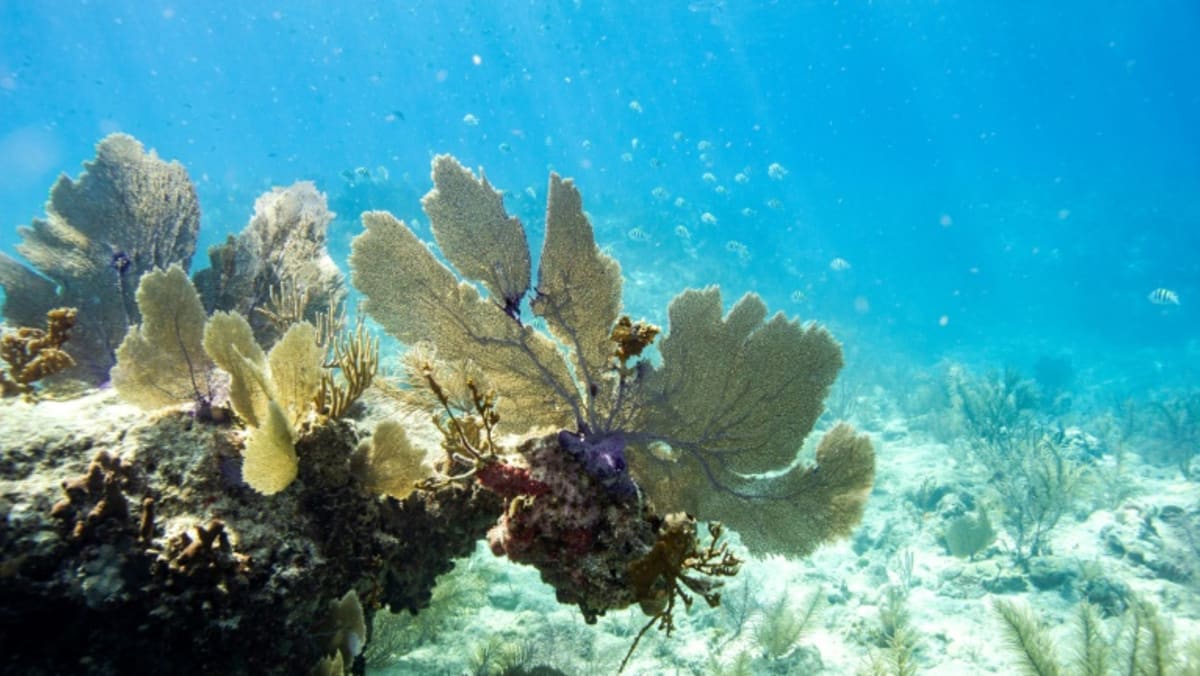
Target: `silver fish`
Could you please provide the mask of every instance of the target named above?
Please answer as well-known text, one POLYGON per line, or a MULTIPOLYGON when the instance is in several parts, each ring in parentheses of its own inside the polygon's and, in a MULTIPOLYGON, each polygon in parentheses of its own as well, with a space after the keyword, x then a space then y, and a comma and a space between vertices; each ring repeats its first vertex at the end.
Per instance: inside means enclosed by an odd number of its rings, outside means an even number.
POLYGON ((1161 287, 1153 290, 1148 294, 1148 300, 1152 303, 1158 305, 1180 305, 1180 300, 1178 294, 1174 291, 1170 289, 1161 287))
POLYGON ((647 242, 651 240, 650 234, 638 227, 635 227, 626 232, 626 236, 631 240, 637 242, 647 242))

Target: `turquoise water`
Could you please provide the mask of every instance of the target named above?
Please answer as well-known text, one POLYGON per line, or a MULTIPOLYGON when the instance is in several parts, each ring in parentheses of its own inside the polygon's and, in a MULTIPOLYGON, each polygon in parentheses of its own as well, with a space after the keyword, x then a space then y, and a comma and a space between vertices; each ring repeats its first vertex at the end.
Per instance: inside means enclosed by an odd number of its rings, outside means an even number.
MULTIPOLYGON (((314 180, 339 216, 330 227, 330 253, 344 267, 361 210, 388 209, 430 236, 418 199, 430 188, 429 158, 450 152, 506 191, 506 205, 539 240, 549 170, 576 179, 599 240, 623 264, 627 312, 664 324, 666 302, 684 287, 720 283, 728 301, 749 290, 761 294, 771 308, 828 325, 846 348, 846 383, 903 392, 924 368, 936 382, 952 361, 979 373, 1011 367, 1052 387, 1073 387, 1077 404, 1057 423, 1087 426, 1119 401, 1151 402, 1196 394, 1200 375, 1200 5, 1188 2, 1117 3, 759 2, 430 2, 394 3, 31 2, 0 0, 0 249, 13 253, 17 227, 42 214, 47 191, 60 172, 76 176, 102 136, 123 131, 186 167, 199 192, 203 224, 193 269, 205 266, 204 248, 243 228, 259 193, 300 180, 314 180), (1065 382, 1046 374, 1047 364, 1066 364, 1065 382), (1172 291, 1179 303, 1153 302, 1156 288, 1172 291)), ((1178 484, 1185 504, 1196 505, 1195 479, 1178 484)), ((1146 452, 1147 467, 1170 468, 1146 452)))
MULTIPOLYGON (((536 227, 548 168, 578 179, 603 241, 616 246, 627 267, 684 254, 675 226, 685 226, 701 252, 703 279, 765 294, 770 304, 867 334, 923 359, 949 349, 1030 364, 1042 350, 1071 350, 1092 363, 1146 348, 1194 369, 1181 349, 1195 333, 1196 317, 1187 310, 1196 294, 1200 161, 1200 59, 1195 57, 1200 11, 1187 2, 969 6, 934 3, 741 3, 702 1, 687 3, 360 3, 336 9, 312 3, 3 3, 0 48, 0 238, 11 249, 13 228, 40 214, 46 189, 60 171, 74 175, 100 136, 119 129, 185 164, 199 188, 203 212, 202 245, 244 225, 259 191, 309 178, 337 201, 345 169, 385 167, 395 188, 370 205, 416 216, 431 153, 451 152, 513 193, 509 207, 536 227), (1156 287, 1173 288, 1184 302, 1166 313, 1145 298, 1156 287), (852 263, 846 275, 829 274, 835 256, 852 263), (787 168, 784 181, 766 176, 772 162, 787 168), (650 236, 648 243, 622 237, 635 226, 650 236), (748 260, 725 248, 730 240, 745 244, 748 260), (660 202, 650 193, 661 186, 671 198, 660 202)), ((358 230, 354 213, 345 212, 331 236, 341 246, 358 230)))

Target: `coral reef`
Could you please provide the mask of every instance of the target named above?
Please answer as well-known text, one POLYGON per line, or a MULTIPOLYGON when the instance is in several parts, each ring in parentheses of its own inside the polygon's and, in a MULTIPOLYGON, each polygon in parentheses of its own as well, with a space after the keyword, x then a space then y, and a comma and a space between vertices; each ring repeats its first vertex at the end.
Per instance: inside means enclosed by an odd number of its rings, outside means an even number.
POLYGON ((196 273, 196 283, 208 311, 238 312, 249 320, 258 343, 268 347, 274 344, 289 324, 303 320, 318 324, 318 314, 334 312, 345 296, 344 283, 336 265, 326 251, 326 230, 335 215, 327 209, 325 197, 312 182, 302 181, 285 188, 277 187, 257 198, 254 216, 242 232, 209 249, 210 268, 196 273), (289 284, 295 293, 286 295, 278 290, 289 284), (280 301, 290 295, 290 303, 280 301))
POLYGON ((620 315, 621 268, 597 248, 575 185, 551 174, 547 209, 547 229, 530 312, 545 321, 545 333, 524 322, 522 301, 530 289, 530 260, 523 226, 504 212, 500 194, 447 155, 433 159, 434 190, 423 200, 438 245, 457 273, 442 263, 411 229, 384 211, 363 214, 366 230, 352 242, 352 281, 367 296, 366 310, 398 339, 415 346, 405 358, 408 387, 397 398, 434 411, 446 456, 422 490, 467 481, 504 499, 504 515, 487 536, 493 553, 534 566, 563 603, 576 604, 589 624, 605 612, 638 603, 650 618, 633 640, 629 655, 654 625, 670 635, 677 598, 690 608, 689 590, 718 605, 720 577, 737 574, 739 560, 717 542, 721 524, 710 523, 711 542, 704 548, 697 537, 694 518, 728 519, 746 542, 760 551, 806 554, 825 541, 846 535, 859 520, 875 474, 871 442, 841 423, 822 438, 812 467, 797 463, 797 449, 822 412, 822 401, 842 364, 840 348, 823 328, 768 314, 760 298, 748 294, 723 318, 719 290, 685 291, 670 304, 670 330, 661 345, 662 367, 641 356, 658 335, 658 328, 620 315), (496 444, 500 424, 506 433, 524 435, 549 427, 557 433, 525 440, 515 456, 496 444))
POLYGON ((373 383, 379 348, 360 322, 353 333, 342 333, 341 283, 324 251, 324 229, 331 216, 310 183, 264 195, 248 231, 213 254, 215 268, 194 286, 179 262, 139 275, 112 376, 115 391, 142 414, 93 429, 68 412, 88 402, 44 402, 35 414, 76 426, 60 433, 78 441, 52 455, 16 433, 0 469, 4 499, 13 516, 0 525, 0 651, 33 673, 187 670, 203 673, 360 673, 371 618, 380 608, 416 613, 429 603, 435 580, 484 538, 494 553, 530 566, 591 624, 608 611, 637 606, 649 617, 626 654, 655 626, 671 635, 678 604, 719 604, 721 581, 741 568, 715 519, 726 517, 759 551, 803 553, 848 531, 859 519, 875 466, 869 441, 838 424, 819 442, 815 466, 797 463, 798 448, 821 414, 822 400, 841 365, 840 348, 823 329, 768 314, 760 299, 747 295, 725 317, 717 290, 687 291, 674 300, 659 367, 649 361, 658 328, 620 315, 620 268, 596 246, 574 184, 552 175, 545 242, 535 288, 524 228, 505 214, 499 192, 445 155, 434 160, 435 189, 423 201, 446 259, 486 290, 487 298, 444 265, 402 224, 384 212, 364 215, 367 231, 354 242, 354 271, 375 317, 411 347, 404 359, 406 387, 390 389, 405 409, 431 416, 442 443, 439 458, 428 460, 421 432, 384 418, 365 441, 351 405, 373 383), (57 629, 32 642, 12 640, 24 622, 57 629), (527 310, 544 321, 545 331, 524 321, 527 310), (707 540, 699 535, 698 517, 707 520, 707 540))
POLYGON ((767 312, 761 300, 749 294, 723 320, 718 290, 686 291, 671 304, 671 327, 661 346, 662 366, 656 369, 646 358, 631 363, 657 332, 640 326, 629 343, 633 322, 620 317, 620 267, 597 247, 578 192, 571 181, 550 176, 545 239, 530 311, 545 321, 547 334, 522 321, 521 299, 528 293, 528 252, 521 224, 504 213, 498 193, 448 155, 433 160, 434 189, 424 201, 438 245, 459 274, 440 262, 406 225, 384 211, 363 214, 366 232, 354 239, 351 262, 353 283, 367 298, 365 310, 395 337, 410 344, 426 341, 437 346, 439 360, 469 361, 485 374, 500 397, 496 408, 509 434, 550 426, 587 439, 624 438, 629 469, 661 511, 686 510, 701 518, 725 520, 758 550, 804 554, 825 541, 846 534, 858 519, 873 479, 874 457, 868 441, 841 425, 824 439, 816 468, 793 464, 797 449, 820 415, 823 399, 841 364, 840 349, 826 331, 778 315, 764 322, 767 312), (485 299, 470 280, 478 281, 489 294, 485 299))
POLYGON ((22 327, 6 332, 0 340, 0 356, 6 365, 5 369, 0 371, 0 396, 11 396, 22 395, 30 398, 34 392, 33 383, 75 365, 74 360, 63 348, 75 323, 78 311, 74 308, 57 308, 46 313, 46 329, 22 327))
POLYGON ((133 297, 143 274, 178 263, 186 271, 193 255, 199 223, 199 204, 185 169, 177 162, 165 162, 131 136, 113 133, 97 145, 95 159, 84 164, 85 170, 76 182, 62 175, 51 190, 44 219, 33 219, 31 226, 18 229, 23 241, 16 248, 33 268, 0 253, 0 284, 5 290, 4 317, 12 324, 32 327, 55 307, 68 306, 80 309, 68 351, 77 365, 64 371, 62 375, 94 385, 105 381, 115 361, 115 350, 129 327, 141 320, 133 297))
POLYGON ((26 673, 103 672, 181 669, 204 673, 305 673, 331 649, 315 623, 345 590, 357 590, 367 622, 380 605, 415 611, 428 603, 436 576, 450 569, 453 558, 468 554, 500 515, 499 501, 487 491, 456 486, 410 495, 404 502, 374 497, 350 472, 350 458, 358 439, 349 423, 337 422, 305 429, 295 444, 300 461, 297 487, 268 500, 229 475, 240 442, 236 429, 200 423, 186 412, 169 412, 151 419, 120 418, 98 427, 71 413, 79 407, 112 406, 111 395, 94 395, 78 402, 44 402, 23 412, 0 408, 0 424, 8 431, 12 450, 0 473, 7 518, 0 526, 4 575, 0 576, 0 649, 26 673), (74 445, 49 455, 45 444, 60 438, 75 439, 74 445), (26 626, 51 628, 31 639, 26 626), (45 467, 47 457, 59 458, 55 469, 45 467), (16 425, 13 415, 32 418, 16 425))

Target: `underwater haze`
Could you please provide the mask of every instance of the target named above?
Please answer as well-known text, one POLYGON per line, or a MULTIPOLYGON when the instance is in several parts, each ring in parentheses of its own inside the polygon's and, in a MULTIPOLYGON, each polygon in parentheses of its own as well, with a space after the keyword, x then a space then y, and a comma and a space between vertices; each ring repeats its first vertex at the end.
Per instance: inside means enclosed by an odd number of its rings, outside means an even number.
MULTIPOLYGON (((433 611, 374 618, 373 640, 348 658, 370 673, 991 673, 1036 658, 1039 647, 997 648, 1007 627, 1049 623, 1060 651, 1047 658, 1070 664, 1075 621, 1091 612, 1122 646, 1129 621, 1175 641, 1177 658, 1162 673, 1200 673, 1200 2, 664 1, 419 2, 0 0, 0 251, 18 259, 19 228, 45 215, 49 189, 62 174, 75 178, 116 131, 135 137, 165 160, 179 160, 193 183, 201 206, 193 271, 209 267, 207 249, 238 233, 254 215, 256 197, 278 186, 312 180, 334 214, 327 249, 349 283, 352 240, 365 231, 360 215, 372 209, 402 218, 421 240, 434 239, 420 200, 431 189, 430 160, 446 152, 477 173, 482 167, 537 252, 544 238, 550 171, 574 180, 598 246, 619 261, 624 283, 623 312, 669 330, 668 302, 684 289, 719 284, 727 310, 744 292, 802 322, 820 322, 842 345, 846 363, 817 428, 850 420, 875 443, 876 478, 862 526, 811 557, 760 557, 733 541, 746 565, 726 587, 727 604, 676 609, 677 636, 640 635, 646 616, 633 609, 588 626, 534 572, 478 548, 433 592, 433 611), (525 671, 501 663, 519 661, 489 635, 558 672, 525 671), (566 630, 521 613, 563 613, 566 630), (642 640, 628 665, 619 663, 636 635, 642 640), (1154 540, 1135 524, 1161 522, 1154 540), (553 665, 535 644, 558 647, 553 665)), ((372 292, 349 289, 349 308, 372 292)))
MULTIPOLYGON (((1006 359, 1028 360, 1028 350, 1081 350, 1094 359, 1150 348, 1184 359, 1178 348, 1197 334, 1187 306, 1196 295, 1200 174, 1200 9, 1188 2, 947 5, 943 3, 681 2, 657 3, 280 3, 4 2, 0 46, 0 218, 12 227, 40 214, 46 188, 60 171, 74 174, 102 135, 122 130, 186 165, 201 194, 204 244, 216 242, 245 221, 257 192, 306 178, 333 197, 344 190, 341 171, 382 166, 399 188, 388 203, 363 205, 413 215, 432 153, 451 152, 510 191, 510 210, 534 217, 544 186, 547 168, 575 178, 586 189, 601 241, 643 261, 673 262, 685 271, 691 246, 725 287, 758 290, 777 308, 838 324, 915 352, 989 350, 1006 359), (1176 290, 1183 303, 1167 312, 1145 300, 1158 286, 1176 290), (767 174, 775 162, 788 172, 777 181, 767 174), (853 266, 839 273, 828 266, 837 257, 853 266)), ((341 212, 333 243, 353 235, 355 214, 341 212)))

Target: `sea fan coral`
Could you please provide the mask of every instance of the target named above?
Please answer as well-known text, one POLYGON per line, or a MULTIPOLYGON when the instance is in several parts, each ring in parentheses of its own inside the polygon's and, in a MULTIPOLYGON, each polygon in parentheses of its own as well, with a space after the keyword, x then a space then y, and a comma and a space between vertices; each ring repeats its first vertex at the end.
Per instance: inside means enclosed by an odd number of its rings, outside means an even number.
POLYGON ((795 464, 797 450, 819 417, 825 396, 842 363, 840 348, 824 329, 776 315, 768 320, 766 307, 756 295, 747 295, 723 318, 718 290, 686 291, 671 303, 669 331, 662 343, 662 366, 655 368, 641 353, 658 330, 620 316, 621 273, 617 262, 599 250, 573 182, 550 175, 545 241, 529 311, 546 322, 547 334, 526 323, 519 303, 531 290, 525 286, 529 256, 521 223, 504 212, 498 192, 447 155, 433 159, 434 190, 423 200, 438 244, 459 275, 446 266, 405 224, 384 211, 363 214, 366 231, 354 239, 351 263, 354 284, 367 298, 365 309, 393 335, 410 345, 425 340, 437 345, 439 359, 474 362, 501 395, 497 408, 508 432, 521 433, 548 426, 565 431, 563 446, 579 455, 592 473, 623 461, 659 508, 686 510, 704 519, 723 519, 759 550, 804 553, 856 524, 873 479, 874 459, 869 442, 842 425, 824 439, 814 468, 795 464), (647 450, 668 447, 675 462, 659 460, 647 450), (796 528, 777 528, 779 520, 804 523, 796 528), (486 298, 470 280, 487 290, 486 298))
POLYGON ((178 263, 185 271, 193 255, 199 223, 199 204, 186 170, 177 162, 164 162, 152 151, 147 153, 134 137, 114 133, 97 144, 95 160, 85 163, 85 172, 75 181, 62 175, 51 189, 44 219, 34 219, 29 227, 18 229, 23 242, 16 247, 33 269, 0 252, 0 284, 5 290, 4 317, 15 324, 29 326, 39 323, 49 310, 63 305, 80 308, 68 352, 77 364, 63 375, 95 384, 106 380, 116 359, 115 351, 129 327, 141 321, 134 294, 144 273, 178 263))

